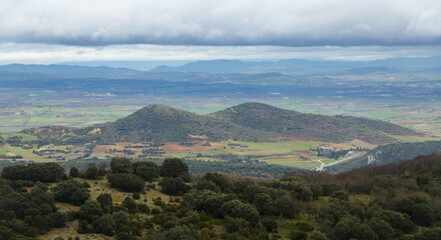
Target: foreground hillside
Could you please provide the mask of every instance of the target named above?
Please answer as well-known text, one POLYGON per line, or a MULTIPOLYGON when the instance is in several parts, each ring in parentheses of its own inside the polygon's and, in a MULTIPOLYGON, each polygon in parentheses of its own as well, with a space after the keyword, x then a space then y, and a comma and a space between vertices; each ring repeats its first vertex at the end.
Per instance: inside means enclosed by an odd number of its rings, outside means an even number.
POLYGON ((321 172, 295 173, 278 180, 261 180, 211 173, 192 177, 188 172, 188 166, 178 159, 168 159, 160 166, 150 162, 131 162, 128 158, 113 159, 109 166, 91 164, 81 171, 74 167, 68 173, 56 163, 32 164, 28 166, 12 166, 3 169, 0 184, 0 236, 2 240, 19 239, 114 239, 121 240, 132 239, 191 240, 214 239, 254 239, 373 240, 412 239, 421 240, 441 238, 441 187, 438 180, 441 176, 441 155, 430 155, 399 163, 374 167, 367 167, 339 174, 321 172))
POLYGON ((123 142, 166 142, 202 140, 216 141, 231 139, 256 142, 269 141, 278 137, 290 137, 326 141, 335 141, 340 142, 355 139, 359 139, 374 143, 383 143, 395 141, 387 135, 418 135, 414 131, 386 122, 361 118, 341 116, 327 116, 315 114, 307 114, 281 109, 264 104, 256 103, 246 103, 212 114, 203 116, 158 104, 150 105, 126 117, 116 121, 84 128, 53 127, 24 130, 24 133, 37 136, 40 141, 51 143, 79 143, 94 142, 106 143, 123 142))

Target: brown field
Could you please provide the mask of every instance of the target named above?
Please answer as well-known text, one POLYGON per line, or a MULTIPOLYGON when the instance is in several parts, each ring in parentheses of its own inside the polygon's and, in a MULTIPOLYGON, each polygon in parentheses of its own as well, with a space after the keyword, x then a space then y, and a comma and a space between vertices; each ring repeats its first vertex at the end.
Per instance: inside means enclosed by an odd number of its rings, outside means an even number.
POLYGON ((186 147, 179 144, 180 143, 174 142, 166 143, 165 146, 161 147, 160 148, 164 149, 166 152, 172 154, 172 153, 189 152, 205 152, 210 151, 214 149, 212 146, 201 146, 207 142, 205 141, 198 141, 200 142, 196 142, 196 144, 190 147, 186 147))
POLYGON ((278 141, 306 141, 306 139, 291 137, 277 137, 275 138, 271 138, 271 140, 278 141))

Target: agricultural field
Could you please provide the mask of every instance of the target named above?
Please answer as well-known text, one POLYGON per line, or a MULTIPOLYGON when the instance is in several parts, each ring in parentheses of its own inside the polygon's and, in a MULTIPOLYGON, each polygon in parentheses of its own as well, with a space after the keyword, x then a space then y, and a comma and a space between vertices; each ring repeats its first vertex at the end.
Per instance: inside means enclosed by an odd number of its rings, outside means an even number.
POLYGON ((338 149, 349 149, 356 148, 371 149, 377 146, 359 140, 343 143, 328 143, 316 141, 307 141, 303 140, 297 141, 284 141, 265 143, 260 143, 236 141, 230 140, 231 141, 211 142, 201 141, 189 143, 180 143, 174 142, 166 143, 161 146, 150 146, 148 143, 144 144, 139 144, 124 142, 120 142, 113 145, 97 145, 93 148, 92 153, 88 158, 107 159, 118 157, 141 158, 155 158, 159 159, 175 157, 184 159, 210 161, 231 161, 254 160, 268 163, 301 168, 306 169, 311 169, 321 165, 321 163, 328 164, 333 162, 342 158, 332 159, 324 157, 316 157, 317 153, 312 150, 320 146, 326 146, 338 149))
POLYGON ((74 159, 109 159, 119 157, 124 157, 136 159, 161 159, 174 157, 191 160, 216 161, 256 161, 306 169, 311 169, 318 166, 331 163, 342 158, 333 159, 335 158, 318 157, 316 150, 319 147, 329 147, 337 149, 371 149, 377 146, 360 140, 342 143, 329 143, 317 141, 311 141, 299 139, 294 141, 292 140, 283 140, 265 143, 248 142, 228 140, 230 141, 213 142, 199 141, 181 143, 177 142, 170 142, 157 145, 150 143, 141 143, 119 142, 109 145, 95 145, 88 151, 88 143, 82 146, 64 145, 55 145, 51 144, 40 146, 30 141, 35 140, 33 136, 19 133, 20 134, 2 135, 8 141, 5 145, 0 147, 0 158, 11 161, 22 160, 26 161, 43 162, 57 161, 58 162, 68 161, 74 159), (18 137, 25 141, 25 145, 18 145, 14 146, 10 139, 14 139, 18 137))
MULTIPOLYGON (((300 98, 275 97, 263 99, 233 98, 195 98, 190 97, 174 98, 158 97, 143 95, 134 95, 130 97, 89 95, 74 92, 67 96, 54 91, 41 91, 37 94, 26 92, 13 96, 2 91, 1 95, 10 96, 1 100, 6 102, 0 105, 0 133, 4 140, 14 136, 21 137, 23 141, 33 141, 32 136, 22 134, 18 131, 28 128, 48 126, 70 126, 81 127, 116 120, 126 116, 149 104, 160 103, 199 114, 209 114, 248 101, 258 101, 267 103, 281 108, 309 113, 316 113, 326 115, 347 115, 379 119, 398 124, 425 134, 421 136, 390 136, 401 142, 416 142, 441 139, 441 103, 419 100, 370 99, 338 98, 324 98, 320 97, 300 98)), ((163 146, 151 147, 147 144, 143 147, 131 148, 129 143, 117 143, 113 145, 98 145, 93 148, 91 154, 87 154, 87 146, 39 146, 35 145, 22 147, 12 145, 8 143, 0 147, 0 156, 7 157, 2 159, 10 160, 21 155, 20 160, 40 162, 55 161, 66 161, 86 157, 90 159, 107 159, 116 157, 163 159, 169 157, 176 157, 193 160, 216 161, 257 161, 307 169, 330 164, 344 157, 332 158, 318 157, 316 152, 310 150, 319 145, 329 145, 336 148, 344 149, 354 147, 366 149, 371 149, 377 146, 358 140, 345 143, 334 143, 307 141, 302 139, 275 139, 274 142, 262 143, 233 141, 211 142, 207 144, 204 141, 184 144, 176 142, 167 143, 163 146)))

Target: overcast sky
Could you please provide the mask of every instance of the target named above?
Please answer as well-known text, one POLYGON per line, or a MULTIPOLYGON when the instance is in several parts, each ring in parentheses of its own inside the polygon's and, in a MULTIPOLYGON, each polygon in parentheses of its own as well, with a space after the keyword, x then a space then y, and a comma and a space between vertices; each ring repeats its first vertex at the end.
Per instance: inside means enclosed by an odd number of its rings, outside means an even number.
POLYGON ((0 0, 0 63, 11 62, 53 62, 57 59, 62 61, 109 60, 183 60, 223 58, 254 59, 270 59, 300 57, 334 59, 365 59, 401 56, 420 56, 440 54, 441 38, 441 0, 254 0, 108 0, 0 0))

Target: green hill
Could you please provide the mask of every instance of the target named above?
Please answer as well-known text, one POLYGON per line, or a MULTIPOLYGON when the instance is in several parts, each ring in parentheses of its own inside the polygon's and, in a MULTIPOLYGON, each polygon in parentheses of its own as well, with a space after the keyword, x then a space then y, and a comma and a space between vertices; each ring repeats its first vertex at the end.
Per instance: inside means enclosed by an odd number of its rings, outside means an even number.
POLYGON ((156 142, 173 142, 197 140, 204 140, 215 141, 233 139, 247 141, 269 141, 275 137, 292 137, 326 141, 344 141, 356 138, 375 143, 382 143, 395 141, 386 134, 401 135, 413 135, 418 134, 410 130, 388 122, 343 116, 327 116, 315 114, 308 114, 285 110, 264 104, 256 103, 245 103, 222 111, 207 115, 199 115, 170 107, 156 104, 145 107, 126 117, 115 121, 84 128, 51 127, 26 130, 24 132, 38 137, 40 141, 46 141, 52 143, 63 142, 68 143, 105 142, 109 143, 126 141, 133 142, 151 141, 156 142))
POLYGON ((376 143, 382 143, 394 141, 383 133, 394 135, 415 135, 415 131, 382 121, 348 116, 327 116, 316 114, 310 114, 287 110, 264 104, 251 102, 253 103, 245 103, 225 110, 211 114, 211 116, 229 121, 242 126, 253 129, 257 129, 276 133, 281 136, 287 136, 317 140, 334 141, 344 141, 356 138, 376 143))
POLYGON ((428 155, 434 153, 441 153, 441 141, 424 141, 426 142, 406 143, 398 143, 383 145, 376 148, 368 152, 367 154, 360 158, 326 168, 329 171, 337 172, 341 172, 346 171, 351 169, 368 165, 383 165, 402 161, 412 159, 418 156, 423 155, 428 155))

